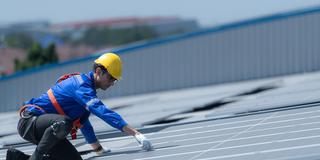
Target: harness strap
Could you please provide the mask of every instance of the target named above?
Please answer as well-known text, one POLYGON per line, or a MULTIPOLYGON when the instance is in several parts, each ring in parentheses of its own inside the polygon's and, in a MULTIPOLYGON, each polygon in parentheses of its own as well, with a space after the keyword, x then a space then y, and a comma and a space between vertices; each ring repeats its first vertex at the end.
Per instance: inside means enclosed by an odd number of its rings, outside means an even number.
POLYGON ((65 74, 61 76, 60 76, 56 82, 56 83, 60 83, 60 82, 69 78, 76 75, 80 75, 80 72, 76 72, 74 73, 69 74, 65 74))
POLYGON ((65 112, 64 112, 59 104, 56 99, 51 88, 50 88, 47 93, 48 93, 49 98, 51 102, 59 114, 64 115, 66 115, 65 112))
MULTIPOLYGON (((53 105, 57 111, 60 115, 66 115, 62 108, 57 101, 53 93, 52 89, 49 89, 47 92, 50 100, 53 105)), ((80 118, 79 118, 73 121, 73 128, 71 130, 71 134, 70 132, 72 139, 76 139, 77 135, 76 134, 78 129, 82 127, 81 123, 80 122, 80 118)))
POLYGON ((36 105, 30 104, 28 104, 23 106, 19 109, 18 113, 19 112, 20 117, 23 117, 22 113, 29 107, 33 106, 34 107, 40 110, 43 110, 44 111, 42 108, 36 105))

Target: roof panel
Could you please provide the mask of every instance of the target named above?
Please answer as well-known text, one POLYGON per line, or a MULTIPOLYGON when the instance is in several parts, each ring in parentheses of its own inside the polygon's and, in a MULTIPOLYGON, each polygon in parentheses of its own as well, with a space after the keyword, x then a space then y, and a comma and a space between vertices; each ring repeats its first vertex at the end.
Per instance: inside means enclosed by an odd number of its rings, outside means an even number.
MULTIPOLYGON (((276 88, 260 92, 250 92, 268 83, 258 83, 250 82, 210 87, 205 87, 161 93, 139 97, 132 97, 124 101, 120 99, 108 101, 115 106, 117 111, 136 126, 140 126, 144 123, 174 117, 184 117, 191 116, 192 118, 166 124, 148 125, 140 129, 153 143, 155 150, 150 152, 143 152, 133 137, 126 136, 113 129, 97 118, 91 118, 100 141, 104 147, 109 148, 113 151, 97 158, 90 151, 90 146, 86 144, 82 136, 72 142, 83 155, 83 159, 109 159, 114 160, 137 159, 144 160, 163 159, 168 160, 173 159, 177 160, 181 159, 186 160, 200 159, 204 160, 219 159, 262 159, 316 159, 320 156, 318 152, 320 145, 320 103, 318 98, 320 85, 316 84, 317 75, 313 78, 295 80, 291 76, 290 81, 285 81, 276 88), (218 108, 209 109, 201 112, 192 111, 186 114, 184 112, 226 99, 235 99, 236 101, 223 105, 218 108)), ((30 155, 36 146, 18 139, 18 135, 14 134, 9 136, 2 137, 2 143, 12 144, 30 155)), ((0 121, 3 126, 8 126, 9 132, 1 130, 0 134, 10 134, 15 132, 12 124, 16 125, 17 114, 5 115, 9 121, 0 121)), ((0 160, 5 158, 6 148, 0 148, 0 160)))

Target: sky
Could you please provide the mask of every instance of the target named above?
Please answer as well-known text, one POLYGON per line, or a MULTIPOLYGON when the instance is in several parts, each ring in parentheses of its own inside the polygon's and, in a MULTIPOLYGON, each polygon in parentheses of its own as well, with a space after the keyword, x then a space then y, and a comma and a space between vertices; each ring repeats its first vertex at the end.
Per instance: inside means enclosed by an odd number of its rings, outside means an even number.
POLYGON ((46 20, 52 23, 58 23, 75 22, 110 18, 133 17, 167 16, 177 16, 183 19, 194 19, 198 21, 201 26, 209 26, 258 17, 271 14, 276 13, 315 6, 320 6, 320 0, 125 0, 68 0, 0 0, 0 24, 6 24, 16 22, 24 22, 42 20, 46 20))

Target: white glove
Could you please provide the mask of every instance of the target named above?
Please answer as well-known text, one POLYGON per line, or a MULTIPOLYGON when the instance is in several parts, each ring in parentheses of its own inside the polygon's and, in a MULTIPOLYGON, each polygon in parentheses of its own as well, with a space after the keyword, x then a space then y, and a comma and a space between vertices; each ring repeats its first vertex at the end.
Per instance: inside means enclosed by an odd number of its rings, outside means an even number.
POLYGON ((147 139, 143 134, 139 133, 133 136, 135 137, 135 138, 140 145, 142 149, 146 151, 150 151, 153 150, 153 147, 150 141, 148 140, 147 139))

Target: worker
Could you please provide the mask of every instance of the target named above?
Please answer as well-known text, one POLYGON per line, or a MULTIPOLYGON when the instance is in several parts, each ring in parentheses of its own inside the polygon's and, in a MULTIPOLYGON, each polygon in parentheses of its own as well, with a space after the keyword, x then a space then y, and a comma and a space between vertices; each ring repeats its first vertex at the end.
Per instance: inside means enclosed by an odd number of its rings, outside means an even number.
POLYGON ((7 160, 23 160, 27 159, 32 160, 59 159, 57 160, 82 160, 81 155, 66 137, 71 133, 72 139, 76 138, 76 130, 80 129, 86 141, 91 145, 93 152, 99 155, 111 151, 102 146, 95 135, 93 128, 89 120, 89 116, 91 113, 100 118, 105 122, 113 127, 134 137, 142 148, 144 150, 149 151, 153 149, 151 142, 141 133, 132 127, 118 114, 107 107, 101 100, 97 98, 96 89, 106 90, 121 79, 122 71, 122 63, 120 57, 113 53, 105 53, 94 61, 93 71, 86 74, 76 73, 65 75, 59 78, 56 84, 38 98, 33 98, 25 103, 20 110, 20 119, 18 123, 18 133, 24 139, 32 143, 38 145, 32 155, 28 155, 16 149, 12 148, 8 149, 7 154, 7 160))

